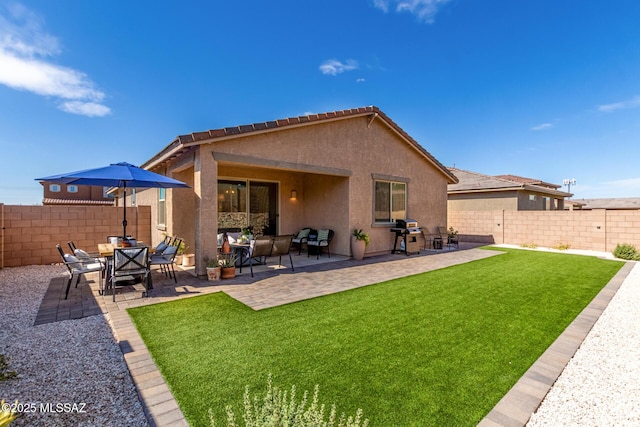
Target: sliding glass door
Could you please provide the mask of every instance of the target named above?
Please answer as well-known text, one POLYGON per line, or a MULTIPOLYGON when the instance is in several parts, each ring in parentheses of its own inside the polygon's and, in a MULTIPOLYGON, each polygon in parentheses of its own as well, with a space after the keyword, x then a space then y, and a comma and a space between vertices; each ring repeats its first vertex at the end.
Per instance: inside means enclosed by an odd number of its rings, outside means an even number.
POLYGON ((277 208, 278 196, 278 183, 246 180, 218 180, 218 228, 228 228, 241 229, 250 225, 255 235, 277 235, 277 222, 278 212, 277 208))

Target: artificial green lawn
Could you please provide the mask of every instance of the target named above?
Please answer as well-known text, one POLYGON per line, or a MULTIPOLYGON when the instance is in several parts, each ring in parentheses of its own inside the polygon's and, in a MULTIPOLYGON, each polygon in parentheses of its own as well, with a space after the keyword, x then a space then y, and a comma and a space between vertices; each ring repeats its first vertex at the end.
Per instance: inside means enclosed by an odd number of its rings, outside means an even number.
POLYGON ((486 259, 257 312, 221 293, 130 309, 129 313, 191 426, 208 425, 207 410, 212 407, 217 417, 217 425, 224 425, 224 407, 231 403, 242 420, 242 395, 247 384, 255 395, 264 391, 268 374, 272 372, 274 384, 286 390, 294 383, 300 394, 320 384, 320 402, 337 405, 338 412, 353 414, 361 407, 373 426, 475 426, 615 274, 624 263, 583 256, 520 250, 502 250, 504 254, 486 259))

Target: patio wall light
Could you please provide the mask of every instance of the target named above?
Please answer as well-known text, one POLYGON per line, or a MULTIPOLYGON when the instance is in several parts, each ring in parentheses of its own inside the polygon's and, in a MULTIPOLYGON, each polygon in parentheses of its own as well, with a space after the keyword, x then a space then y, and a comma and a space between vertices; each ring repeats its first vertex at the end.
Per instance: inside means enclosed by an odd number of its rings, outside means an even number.
POLYGON ((294 188, 292 191, 291 189, 290 195, 290 199, 292 200, 296 200, 297 198, 297 192, 294 188))

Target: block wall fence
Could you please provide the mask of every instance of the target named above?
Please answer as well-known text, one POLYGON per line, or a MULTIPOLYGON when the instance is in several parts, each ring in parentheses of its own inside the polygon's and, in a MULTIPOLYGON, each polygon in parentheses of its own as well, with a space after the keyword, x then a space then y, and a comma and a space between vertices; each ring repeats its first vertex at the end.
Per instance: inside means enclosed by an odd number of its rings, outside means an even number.
MULTIPOLYGON (((71 240, 79 247, 91 252, 96 252, 98 243, 106 242, 108 235, 122 235, 123 208, 112 206, 29 206, 0 204, 0 267, 14 267, 28 265, 43 265, 61 262, 61 258, 56 248, 56 244, 61 243, 65 252, 69 252, 67 242, 71 240)), ((142 241, 151 243, 151 206, 127 207, 127 233, 142 241)))
MULTIPOLYGON (((628 243, 640 248, 640 210, 612 210, 598 209, 581 211, 465 211, 448 213, 448 225, 458 230, 462 241, 486 243, 527 244, 549 247, 564 245, 577 249, 612 252, 618 243, 628 243)), ((97 243, 105 242, 108 235, 122 235, 122 224, 123 208, 108 206, 29 206, 0 204, 0 267, 14 267, 26 265, 42 265, 61 262, 55 246, 59 242, 67 252, 67 242, 72 239, 77 246, 92 251, 97 250, 97 243)), ((128 232, 139 240, 151 243, 151 206, 127 207, 128 232)))
POLYGON ((543 247, 556 247, 562 245, 568 245, 574 249, 612 252, 619 243, 628 243, 640 248, 640 210, 617 210, 595 209, 594 210, 552 211, 466 211, 448 212, 448 227, 452 226, 459 231, 460 239, 464 241, 511 244, 515 245, 532 244, 543 247))

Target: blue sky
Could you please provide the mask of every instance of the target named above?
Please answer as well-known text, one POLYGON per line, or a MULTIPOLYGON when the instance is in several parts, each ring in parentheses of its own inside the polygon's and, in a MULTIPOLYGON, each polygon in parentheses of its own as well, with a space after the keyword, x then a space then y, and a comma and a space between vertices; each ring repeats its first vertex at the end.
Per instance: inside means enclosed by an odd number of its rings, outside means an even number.
POLYGON ((636 0, 535 0, 423 0, 227 1, 205 2, 93 0, 37 0, 21 2, 0 0, 0 204, 40 204, 43 190, 33 178, 124 161, 141 165, 180 134, 314 113, 376 105, 445 165, 487 174, 513 174, 561 184, 564 178, 576 178, 575 198, 612 197, 640 197, 640 2, 636 0))

